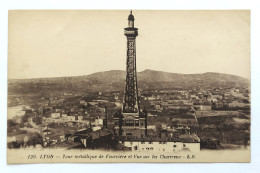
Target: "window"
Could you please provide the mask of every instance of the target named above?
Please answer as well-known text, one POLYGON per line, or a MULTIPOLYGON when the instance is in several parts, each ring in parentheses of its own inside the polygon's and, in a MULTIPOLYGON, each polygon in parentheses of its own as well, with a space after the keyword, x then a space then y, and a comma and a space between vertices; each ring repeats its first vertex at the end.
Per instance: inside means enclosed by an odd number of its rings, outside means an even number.
POLYGON ((125 122, 125 126, 134 126, 134 120, 130 119, 126 119, 125 122))
POLYGON ((153 144, 152 140, 151 142, 150 140, 149 144, 153 144))
POLYGON ((127 133, 126 136, 129 136, 127 137, 132 136, 134 135, 131 133, 127 133))
POLYGON ((172 146, 175 148, 178 146, 174 145, 172 146))
POLYGON ((153 147, 151 147, 150 150, 153 150, 153 147))
POLYGON ((186 147, 186 144, 183 144, 183 147, 186 147))

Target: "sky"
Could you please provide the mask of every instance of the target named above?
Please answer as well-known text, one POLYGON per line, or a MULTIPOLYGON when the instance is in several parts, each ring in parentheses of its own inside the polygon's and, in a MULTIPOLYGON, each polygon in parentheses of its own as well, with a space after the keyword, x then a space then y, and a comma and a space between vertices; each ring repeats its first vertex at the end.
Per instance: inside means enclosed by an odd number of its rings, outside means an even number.
MULTIPOLYGON (((15 11, 9 11, 8 26, 8 79, 15 79, 70 76, 88 75, 96 72, 112 70, 126 70, 126 38, 124 35, 124 28, 127 27, 127 18, 130 12, 126 10, 72 10, 68 11, 64 10, 36 10, 32 11, 24 10, 19 10, 15 11)), ((214 11, 171 11, 133 10, 133 14, 135 18, 135 25, 139 30, 139 34, 136 39, 137 72, 147 69, 169 72, 189 74, 211 72, 217 72, 241 76, 246 78, 250 78, 250 11, 246 10, 214 11)))

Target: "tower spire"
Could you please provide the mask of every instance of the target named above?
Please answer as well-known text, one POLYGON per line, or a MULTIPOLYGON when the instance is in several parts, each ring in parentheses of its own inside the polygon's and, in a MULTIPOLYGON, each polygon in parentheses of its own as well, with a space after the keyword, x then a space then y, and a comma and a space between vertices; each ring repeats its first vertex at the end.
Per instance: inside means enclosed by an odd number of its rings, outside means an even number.
POLYGON ((132 9, 129 16, 128 17, 128 26, 129 27, 125 28, 124 34, 127 38, 127 58, 126 77, 126 82, 124 99, 123 106, 123 112, 126 113, 139 113, 139 106, 138 95, 137 82, 136 63, 136 43, 135 41, 138 34, 138 29, 134 27, 134 17, 132 14, 132 9))

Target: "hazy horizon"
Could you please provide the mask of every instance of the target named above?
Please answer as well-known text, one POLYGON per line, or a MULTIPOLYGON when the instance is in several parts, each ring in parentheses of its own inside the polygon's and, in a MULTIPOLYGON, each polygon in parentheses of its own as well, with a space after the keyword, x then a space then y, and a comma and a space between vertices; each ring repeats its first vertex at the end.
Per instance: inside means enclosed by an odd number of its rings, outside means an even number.
MULTIPOLYGON (((22 79, 77 76, 89 75, 94 73, 113 70, 125 70, 126 58, 126 38, 123 33, 124 29, 127 25, 128 10, 19 10, 15 11, 9 11, 8 62, 8 79, 22 79)), ((191 74, 207 73, 208 72, 230 74, 250 79, 250 11, 246 10, 221 10, 195 11, 190 10, 184 11, 180 10, 174 11, 132 10, 135 17, 135 25, 139 30, 139 34, 136 40, 137 64, 137 71, 143 71, 147 69, 172 73, 191 74)))

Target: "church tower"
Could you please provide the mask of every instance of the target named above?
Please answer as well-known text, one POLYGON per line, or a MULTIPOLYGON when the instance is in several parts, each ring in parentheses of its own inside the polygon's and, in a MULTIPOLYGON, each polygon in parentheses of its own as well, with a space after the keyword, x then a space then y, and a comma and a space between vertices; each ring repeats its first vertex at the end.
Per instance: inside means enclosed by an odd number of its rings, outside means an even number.
POLYGON ((127 39, 126 66, 126 72, 125 89, 124 94, 123 105, 122 110, 120 110, 114 114, 114 122, 115 128, 114 126, 115 135, 121 136, 125 136, 131 138, 142 138, 147 136, 147 114, 145 110, 141 112, 139 107, 138 90, 137 83, 136 60, 136 38, 138 35, 138 28, 134 28, 134 22, 135 18, 130 10, 130 14, 128 17, 128 27, 124 28, 124 34, 127 39))

